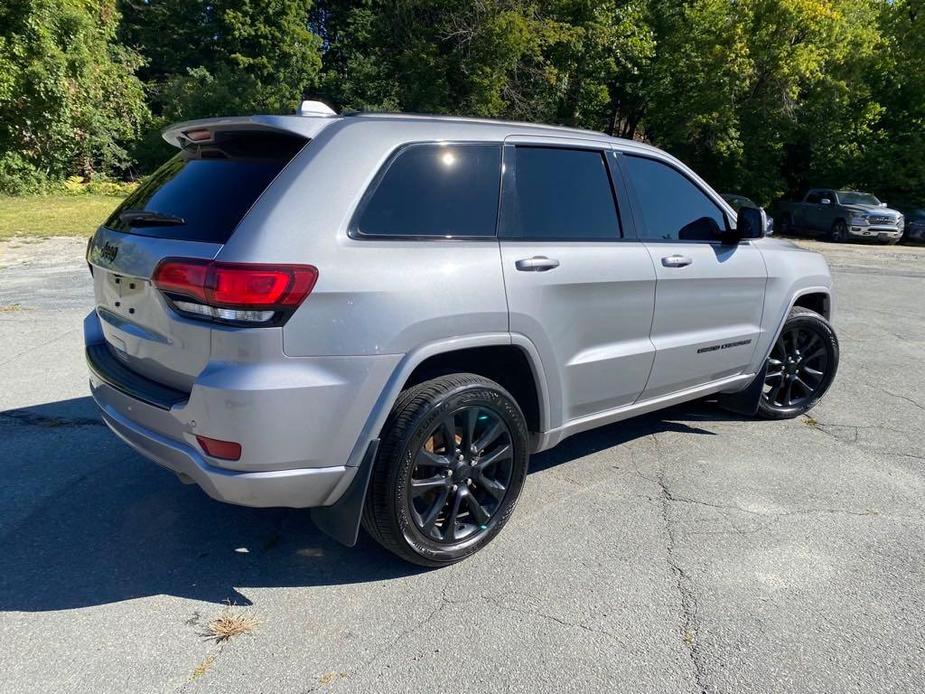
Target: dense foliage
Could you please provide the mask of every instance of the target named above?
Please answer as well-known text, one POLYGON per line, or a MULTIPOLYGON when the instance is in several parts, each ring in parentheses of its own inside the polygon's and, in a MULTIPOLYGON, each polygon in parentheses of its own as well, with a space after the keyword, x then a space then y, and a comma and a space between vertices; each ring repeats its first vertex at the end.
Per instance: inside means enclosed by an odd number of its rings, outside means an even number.
POLYGON ((925 0, 305 0, 120 0, 82 0, 19 0, 0 9, 0 189, 27 189, 34 181, 97 174, 121 177, 146 173, 167 154, 157 132, 168 121, 212 115, 290 111, 303 96, 321 97, 337 108, 455 113, 577 125, 652 142, 683 158, 720 189, 746 193, 763 202, 816 184, 866 188, 893 202, 925 202, 925 0))

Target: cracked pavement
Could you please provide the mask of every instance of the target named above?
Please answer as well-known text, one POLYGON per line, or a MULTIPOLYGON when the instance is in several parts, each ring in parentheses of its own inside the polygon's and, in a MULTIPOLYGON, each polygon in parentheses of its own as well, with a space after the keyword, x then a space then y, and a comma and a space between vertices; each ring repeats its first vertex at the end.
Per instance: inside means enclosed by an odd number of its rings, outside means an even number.
POLYGON ((925 692, 925 347, 925 249, 804 243, 825 252, 834 270, 838 303, 835 324, 842 345, 841 371, 827 399, 806 417, 784 422, 753 421, 729 415, 708 404, 694 403, 579 435, 537 457, 512 522, 487 550, 460 565, 433 572, 408 567, 364 537, 356 549, 345 549, 316 532, 305 511, 241 509, 217 503, 136 455, 102 427, 86 391, 80 323, 92 304, 81 239, 53 239, 37 243, 0 243, 0 530, 0 691, 126 691, 403 692, 407 691, 556 692, 925 692), (229 602, 261 619, 256 633, 220 645, 203 638, 204 627, 229 602))

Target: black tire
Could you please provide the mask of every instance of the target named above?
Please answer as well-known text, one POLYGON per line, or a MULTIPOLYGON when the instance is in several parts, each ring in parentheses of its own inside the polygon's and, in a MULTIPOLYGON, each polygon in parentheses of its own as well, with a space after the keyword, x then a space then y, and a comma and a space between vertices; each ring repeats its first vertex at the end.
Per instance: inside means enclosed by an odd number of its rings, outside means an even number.
POLYGON ((759 399, 758 416, 769 419, 785 419, 799 416, 814 407, 825 394, 833 381, 837 372, 839 357, 839 345, 837 337, 830 323, 818 313, 802 307, 793 307, 772 350, 768 360, 768 369, 762 394, 759 399))
POLYGON ((474 374, 454 374, 433 379, 407 389, 398 398, 385 425, 363 513, 363 527, 380 544, 403 559, 422 566, 437 567, 455 563, 479 551, 497 535, 512 514, 526 478, 528 463, 528 433, 524 415, 514 398, 496 382, 474 374), (503 430, 477 454, 474 449, 493 434, 496 427, 503 430), (510 445, 509 454, 502 451, 507 441, 510 445), (487 462, 500 451, 501 458, 487 462))
POLYGON ((829 240, 835 243, 842 243, 846 241, 848 237, 848 233, 847 226, 844 220, 836 220, 832 226, 829 235, 829 240))

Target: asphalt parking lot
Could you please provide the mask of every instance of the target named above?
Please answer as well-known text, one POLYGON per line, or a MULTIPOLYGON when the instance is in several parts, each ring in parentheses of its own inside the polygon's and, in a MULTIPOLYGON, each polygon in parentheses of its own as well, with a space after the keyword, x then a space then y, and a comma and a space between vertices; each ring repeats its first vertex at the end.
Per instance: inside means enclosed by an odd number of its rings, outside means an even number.
POLYGON ((779 423, 733 417, 708 404, 696 403, 589 432, 535 458, 518 511, 493 546, 463 564, 437 571, 416 571, 364 539, 349 550, 320 535, 303 511, 243 509, 220 504, 133 453, 102 426, 87 393, 80 324, 93 303, 81 239, 55 239, 34 243, 0 243, 0 691, 481 692, 870 692, 925 692, 925 248, 806 244, 825 251, 835 275, 842 368, 826 400, 807 417, 779 423), (257 631, 220 645, 203 637, 204 628, 228 602, 260 620, 257 631))

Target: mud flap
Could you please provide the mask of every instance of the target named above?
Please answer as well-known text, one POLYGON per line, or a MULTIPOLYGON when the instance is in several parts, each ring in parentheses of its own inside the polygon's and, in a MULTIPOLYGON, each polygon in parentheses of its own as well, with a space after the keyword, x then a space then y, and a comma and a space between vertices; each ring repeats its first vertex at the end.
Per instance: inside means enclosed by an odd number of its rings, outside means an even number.
POLYGON ((346 546, 353 547, 357 542, 364 504, 368 486, 379 445, 379 439, 374 439, 370 444, 353 480, 348 488, 337 502, 331 506, 311 508, 311 519, 321 531, 346 546))
POLYGON ((756 375, 754 380, 743 390, 733 393, 718 395, 717 402, 722 408, 735 413, 747 416, 752 416, 756 415, 764 384, 768 364, 767 360, 756 375))

